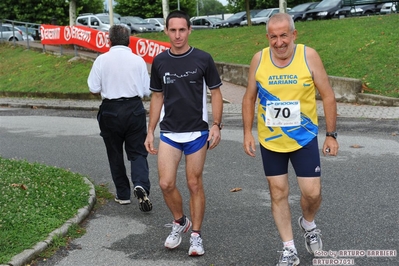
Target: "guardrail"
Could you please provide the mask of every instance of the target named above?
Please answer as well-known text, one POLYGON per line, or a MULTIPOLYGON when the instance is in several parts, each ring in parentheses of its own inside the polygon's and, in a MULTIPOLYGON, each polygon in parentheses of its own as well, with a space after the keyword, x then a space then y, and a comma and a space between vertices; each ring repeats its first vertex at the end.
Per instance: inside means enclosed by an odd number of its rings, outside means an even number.
POLYGON ((12 25, 13 35, 13 43, 14 47, 16 45, 15 34, 16 31, 22 31, 25 35, 25 40, 22 40, 27 42, 27 47, 29 50, 30 46, 28 42, 33 41, 28 37, 31 36, 33 40, 40 40, 40 24, 11 20, 4 19, 0 19, 0 42, 9 40, 3 39, 3 31, 1 26, 4 24, 8 24, 12 25))

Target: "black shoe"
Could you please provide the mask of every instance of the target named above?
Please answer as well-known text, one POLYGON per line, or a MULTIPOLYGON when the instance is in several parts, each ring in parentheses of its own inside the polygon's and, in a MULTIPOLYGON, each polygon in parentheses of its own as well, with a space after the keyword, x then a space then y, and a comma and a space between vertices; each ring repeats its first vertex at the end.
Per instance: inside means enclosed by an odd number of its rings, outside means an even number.
POLYGON ((134 196, 138 199, 139 203, 139 209, 143 212, 148 212, 152 210, 152 204, 147 195, 146 191, 140 186, 136 186, 134 189, 134 196))

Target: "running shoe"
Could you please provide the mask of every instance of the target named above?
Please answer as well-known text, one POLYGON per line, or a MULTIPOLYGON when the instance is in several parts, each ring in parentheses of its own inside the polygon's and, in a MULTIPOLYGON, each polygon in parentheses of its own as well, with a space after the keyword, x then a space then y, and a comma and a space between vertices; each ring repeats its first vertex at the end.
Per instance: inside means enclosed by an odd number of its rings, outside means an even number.
POLYGON ((146 191, 140 186, 136 186, 134 189, 134 196, 138 199, 139 205, 139 209, 143 212, 148 212, 152 210, 152 204, 147 195, 146 191))
POLYGON ((191 233, 190 241, 190 245, 189 252, 188 251, 189 256, 200 256, 204 254, 205 252, 203 247, 202 240, 201 236, 197 233, 191 233))
POLYGON ((281 253, 279 260, 279 262, 275 265, 278 266, 294 266, 299 265, 300 261, 298 256, 297 255, 293 250, 288 248, 284 248, 283 251, 280 251, 281 253))
POLYGON ((305 246, 307 250, 310 254, 314 254, 315 251, 321 251, 323 246, 322 244, 321 235, 321 230, 316 228, 313 229, 308 231, 302 226, 302 222, 303 218, 301 215, 298 220, 298 223, 301 229, 303 230, 304 234, 305 242, 305 246))
POLYGON ((186 216, 184 225, 180 225, 180 224, 175 222, 174 220, 172 224, 166 224, 165 227, 172 227, 172 231, 171 232, 167 238, 164 244, 166 248, 173 249, 179 246, 181 242, 182 238, 180 234, 185 233, 191 228, 191 222, 186 216))
POLYGON ((126 200, 122 200, 117 198, 119 197, 115 197, 115 202, 120 203, 118 204, 123 205, 130 204, 131 202, 131 200, 130 199, 126 200))

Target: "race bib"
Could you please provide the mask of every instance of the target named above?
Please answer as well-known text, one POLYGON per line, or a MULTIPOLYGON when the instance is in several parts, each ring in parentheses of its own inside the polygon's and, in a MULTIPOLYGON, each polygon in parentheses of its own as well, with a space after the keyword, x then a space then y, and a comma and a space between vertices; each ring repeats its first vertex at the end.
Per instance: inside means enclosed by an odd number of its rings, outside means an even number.
POLYGON ((280 127, 299 126, 301 123, 300 103, 297 99, 293 101, 267 101, 266 106, 265 121, 265 125, 269 127, 280 127))

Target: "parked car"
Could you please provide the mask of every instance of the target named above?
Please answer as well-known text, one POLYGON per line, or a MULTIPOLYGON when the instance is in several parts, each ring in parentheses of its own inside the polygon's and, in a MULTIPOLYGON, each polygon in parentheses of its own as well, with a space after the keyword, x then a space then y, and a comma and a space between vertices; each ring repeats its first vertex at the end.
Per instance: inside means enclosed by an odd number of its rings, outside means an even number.
MULTIPOLYGON (((79 15, 76 20, 76 25, 85 26, 98 30, 106 32, 109 31, 110 27, 111 27, 109 14, 101 14, 95 15, 91 13, 87 13, 85 14, 79 15)), ((114 17, 113 18, 113 23, 114 25, 118 24, 122 24, 118 18, 114 17)))
POLYGON ((330 19, 334 17, 335 13, 338 9, 342 8, 342 0, 322 0, 317 6, 317 7, 304 13, 302 20, 306 21, 307 20, 315 20, 326 19, 330 19))
POLYGON ((221 19, 216 17, 203 17, 201 18, 195 18, 192 20, 191 21, 191 25, 192 29, 215 29, 223 27, 229 25, 221 19))
POLYGON ((11 24, 0 24, 0 39, 6 40, 9 41, 20 41, 24 40, 23 36, 23 32, 15 26, 14 26, 11 24))
POLYGON ((149 23, 142 18, 141 17, 133 16, 122 16, 120 19, 122 23, 124 23, 130 27, 131 31, 132 34, 143 33, 157 32, 157 30, 154 24, 149 23))
POLYGON ((291 15, 294 21, 295 22, 302 21, 303 14, 308 11, 313 9, 321 2, 308 2, 306 3, 300 4, 294 7, 288 12, 287 13, 291 15))
POLYGON ((389 3, 385 3, 381 6, 380 13, 381 14, 385 14, 396 13, 398 9, 398 2, 387 2, 389 3))
POLYGON ((157 31, 164 31, 165 25, 165 20, 162 18, 146 18, 148 19, 143 19, 147 22, 155 25, 157 31))
POLYGON ((24 39, 29 38, 29 40, 40 40, 40 31, 39 29, 32 26, 28 26, 28 27, 21 25, 16 26, 23 32, 23 37, 24 39))
MULTIPOLYGON (((99 16, 108 16, 108 18, 110 14, 108 13, 98 13, 94 15, 99 16)), ((121 18, 121 15, 117 13, 113 13, 113 17, 119 19, 121 18)))
MULTIPOLYGON (((240 26, 240 24, 242 21, 247 19, 247 16, 246 11, 242 11, 234 14, 224 21, 228 27, 235 27, 240 26)), ((258 12, 262 11, 262 9, 258 9, 256 10, 250 10, 250 15, 252 19, 258 12)))
MULTIPOLYGON (((267 9, 264 9, 256 14, 251 20, 252 25, 257 25, 266 24, 270 17, 280 11, 279 8, 271 8, 267 9)), ((245 20, 240 23, 241 26, 245 26, 248 25, 248 20, 245 20)), ((291 8, 287 8, 287 11, 291 10, 289 9, 291 8)))
POLYGON ((368 4, 366 5, 345 6, 339 9, 335 12, 334 17, 341 18, 343 18, 353 16, 368 16, 372 15, 377 14, 381 11, 382 4, 368 4))
POLYGON ((21 28, 21 26, 15 26, 15 29, 22 33, 23 40, 25 41, 29 39, 29 41, 34 41, 34 39, 31 35, 26 33, 26 31, 23 31, 21 28))
POLYGON ((149 23, 154 24, 157 31, 164 31, 165 27, 165 20, 162 18, 147 18, 143 20, 147 21, 149 23))

